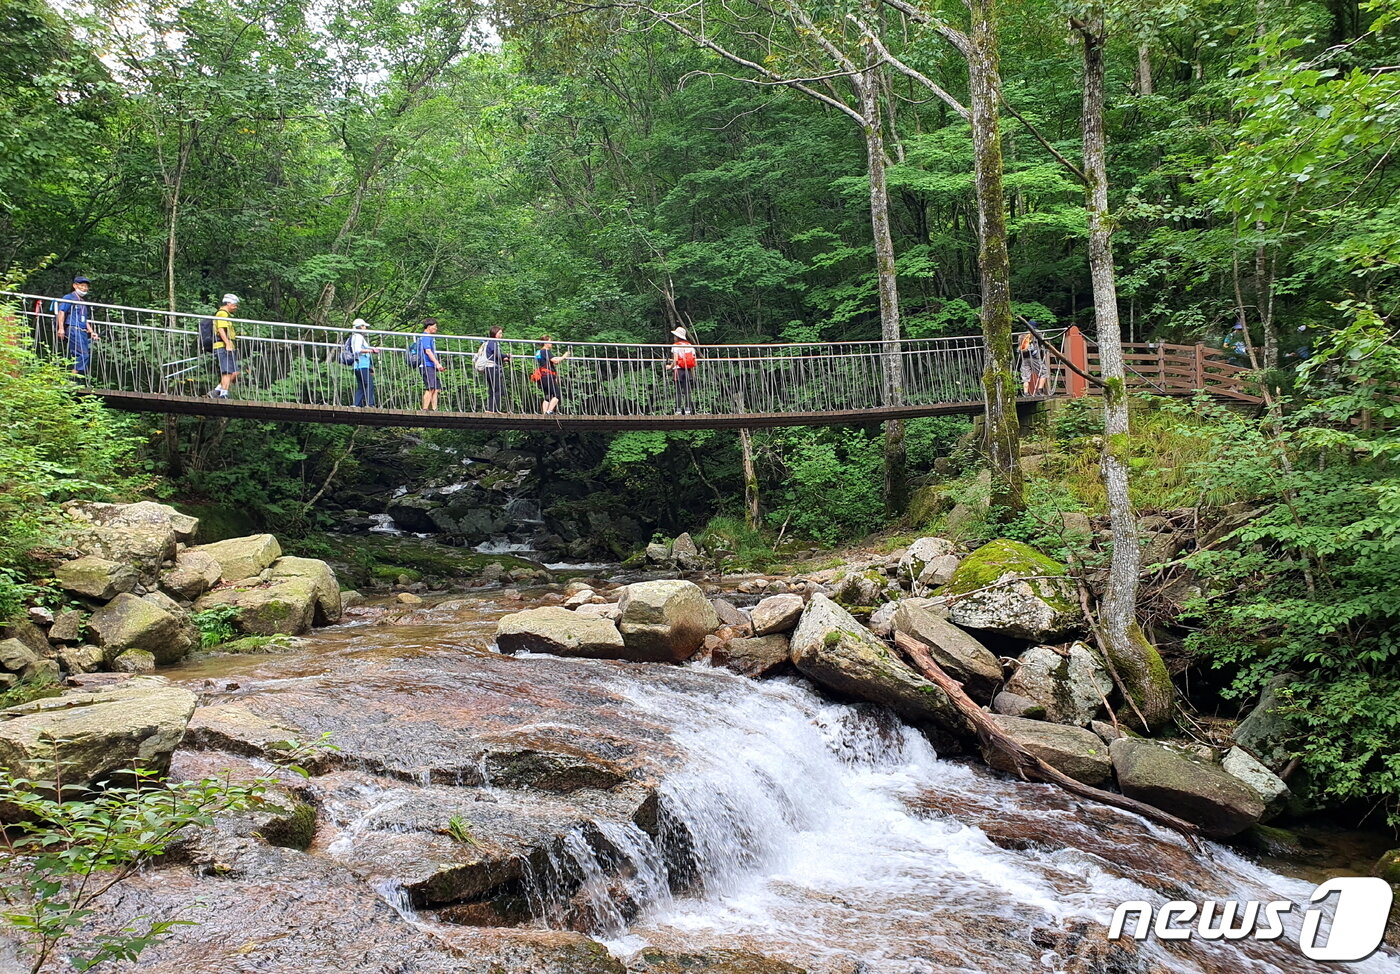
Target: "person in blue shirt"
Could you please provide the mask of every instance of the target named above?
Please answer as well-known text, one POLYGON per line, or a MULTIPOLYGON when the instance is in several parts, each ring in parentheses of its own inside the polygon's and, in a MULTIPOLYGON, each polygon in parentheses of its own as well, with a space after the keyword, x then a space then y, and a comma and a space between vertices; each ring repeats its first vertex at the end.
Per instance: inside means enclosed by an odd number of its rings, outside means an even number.
POLYGON ((90 285, 89 279, 81 275, 74 278, 73 283, 74 290, 55 303, 55 316, 56 334, 59 341, 67 341, 69 353, 74 359, 74 373, 86 377, 90 365, 91 343, 100 340, 90 321, 89 308, 85 301, 90 285))
POLYGON ((350 350, 355 357, 353 366, 356 383, 353 403, 355 407, 373 407, 377 406, 374 379, 374 373, 370 356, 380 354, 381 349, 371 345, 364 332, 369 328, 369 323, 360 317, 353 321, 353 329, 350 339, 350 350))
POLYGON ((418 349, 419 368, 424 384, 424 389, 421 408, 425 410, 437 410, 441 383, 440 372, 444 368, 436 351, 435 336, 438 330, 437 318, 430 317, 424 320, 423 334, 416 341, 418 349))
POLYGON ((555 412, 560 403, 561 391, 555 364, 569 357, 572 353, 567 351, 557 357, 553 355, 553 344, 551 336, 545 335, 540 340, 540 346, 535 355, 537 365, 536 374, 543 398, 541 412, 547 415, 555 412))
POLYGON ((485 356, 489 364, 484 372, 484 376, 488 390, 486 412, 501 412, 501 402, 504 390, 504 365, 510 361, 510 356, 502 353, 500 343, 503 333, 503 326, 493 324, 488 331, 488 339, 484 347, 485 356))

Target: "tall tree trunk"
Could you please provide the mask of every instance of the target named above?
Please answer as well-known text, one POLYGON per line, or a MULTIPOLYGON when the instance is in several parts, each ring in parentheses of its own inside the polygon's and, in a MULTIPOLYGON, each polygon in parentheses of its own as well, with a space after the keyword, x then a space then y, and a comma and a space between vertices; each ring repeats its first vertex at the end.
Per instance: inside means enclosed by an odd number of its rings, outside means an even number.
POLYGON ((1105 96, 1104 44, 1106 39, 1103 6, 1094 4, 1084 22, 1075 22, 1083 42, 1084 80, 1082 119, 1090 264, 1104 392, 1105 433, 1101 457, 1101 474, 1106 490, 1113 541, 1108 581, 1101 605, 1101 641, 1139 712, 1153 730, 1170 721, 1175 692, 1159 653, 1147 641, 1135 618, 1141 557, 1137 524, 1129 494, 1129 413, 1111 237, 1104 128, 1105 96))
POLYGON ((998 45, 994 19, 996 0, 969 0, 971 18, 968 53, 970 110, 975 159, 976 194, 979 214, 979 267, 982 293, 981 322, 986 349, 983 378, 987 451, 991 462, 993 482, 990 504, 1004 516, 1018 514, 1024 509, 1023 480, 1019 452, 1019 431, 1016 412, 1018 381, 1012 370, 1012 327, 1006 209, 1003 188, 1003 162, 999 123, 1000 82, 998 45))
MULTIPOLYGON (((902 404, 904 380, 899 345, 901 328, 894 243, 890 226, 883 123, 880 108, 880 83, 877 51, 868 45, 866 66, 861 75, 852 79, 859 102, 867 151, 870 192, 870 209, 876 258, 881 321, 882 355, 882 392, 884 406, 894 406, 902 404)), ((886 511, 893 514, 902 512, 907 505, 906 450, 904 424, 899 420, 887 420, 884 425, 884 499, 886 511)))
POLYGON ((1151 96, 1153 92, 1153 81, 1150 51, 1148 44, 1141 42, 1138 46, 1137 75, 1137 91, 1140 96, 1151 96))
POLYGON ((738 430, 741 448, 745 503, 745 518, 746 526, 755 531, 760 525, 761 517, 759 487, 754 460, 750 430, 742 427, 738 430))

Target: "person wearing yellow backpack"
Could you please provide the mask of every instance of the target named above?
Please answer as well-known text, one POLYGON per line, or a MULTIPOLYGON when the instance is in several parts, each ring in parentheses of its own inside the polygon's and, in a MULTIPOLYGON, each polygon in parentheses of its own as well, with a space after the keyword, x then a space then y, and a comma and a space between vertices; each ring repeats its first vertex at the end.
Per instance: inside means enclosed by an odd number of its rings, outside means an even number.
POLYGON ((665 367, 671 372, 676 388, 677 407, 674 414, 694 414, 693 396, 694 373, 697 362, 696 348, 688 341, 688 333, 684 327, 679 326, 670 333, 676 340, 671 347, 671 358, 665 367))

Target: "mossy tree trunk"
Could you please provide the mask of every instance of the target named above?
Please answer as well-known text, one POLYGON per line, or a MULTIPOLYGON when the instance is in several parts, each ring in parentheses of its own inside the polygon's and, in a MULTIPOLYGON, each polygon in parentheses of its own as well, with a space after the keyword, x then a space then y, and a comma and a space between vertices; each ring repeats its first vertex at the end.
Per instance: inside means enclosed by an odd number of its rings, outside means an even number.
POLYGON ((971 23, 965 52, 969 70, 970 115, 974 148, 976 194, 979 217, 979 264, 982 298, 980 317, 986 349, 983 382, 986 403, 985 422, 986 445, 993 477, 990 505, 1004 517, 1017 514, 1024 510, 1023 481, 1019 449, 1019 430, 1016 412, 1018 384, 1012 369, 1012 325, 1006 207, 1003 189, 1003 159, 999 125, 999 104, 1001 96, 998 43, 995 25, 996 0, 970 0, 971 23))
POLYGON ((1108 202, 1104 121, 1105 99, 1104 47, 1107 35, 1102 4, 1090 5, 1084 19, 1071 21, 1083 42, 1084 80, 1082 122, 1090 262, 1104 392, 1105 433, 1101 457, 1101 474, 1106 490, 1112 536, 1109 576, 1101 605, 1101 636, 1105 649, 1142 717, 1153 731, 1170 721, 1175 697, 1172 684, 1159 654, 1139 628, 1136 618, 1141 552, 1137 523, 1129 495, 1130 422, 1111 240, 1112 228, 1108 202))

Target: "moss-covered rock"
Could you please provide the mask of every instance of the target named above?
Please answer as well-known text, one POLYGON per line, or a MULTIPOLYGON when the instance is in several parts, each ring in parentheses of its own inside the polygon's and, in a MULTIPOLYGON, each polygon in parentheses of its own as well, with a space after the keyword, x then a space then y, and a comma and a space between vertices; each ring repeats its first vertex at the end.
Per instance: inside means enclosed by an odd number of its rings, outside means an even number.
POLYGON ((131 592, 139 581, 136 571, 128 565, 95 556, 89 555, 61 564, 55 571, 55 578, 65 590, 88 598, 105 601, 113 598, 118 594, 131 592))
POLYGON ((1373 874, 1395 885, 1400 885, 1400 849, 1394 849, 1388 851, 1381 856, 1373 868, 1373 874))
POLYGON ((1122 738, 1111 742, 1110 753, 1121 790, 1127 796, 1147 803, 1198 825, 1206 836, 1219 839, 1231 837, 1258 823, 1265 812, 1265 803, 1254 790, 1228 773, 1218 765, 1180 749, 1141 739, 1122 738))
POLYGON ((1075 584, 1064 565, 1022 543, 1000 538, 982 546, 963 559, 939 596, 946 606, 949 620, 962 627, 995 632, 1029 641, 1050 642, 1086 627, 1075 584))
POLYGON ((220 566, 220 578, 227 583, 257 576, 281 556, 281 548, 276 538, 268 533, 240 538, 235 538, 197 547, 188 550, 212 557, 220 566))
POLYGON ((152 602, 124 592, 92 614, 88 624, 96 643, 104 648, 110 659, 129 649, 137 649, 152 653, 157 663, 166 664, 175 662, 184 657, 193 644, 190 632, 181 619, 152 602))

